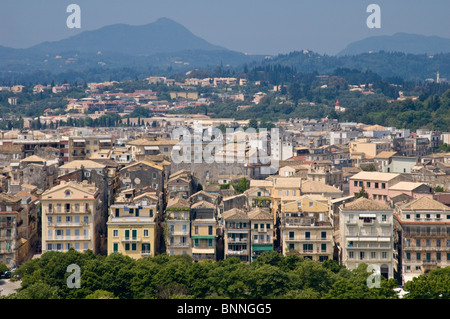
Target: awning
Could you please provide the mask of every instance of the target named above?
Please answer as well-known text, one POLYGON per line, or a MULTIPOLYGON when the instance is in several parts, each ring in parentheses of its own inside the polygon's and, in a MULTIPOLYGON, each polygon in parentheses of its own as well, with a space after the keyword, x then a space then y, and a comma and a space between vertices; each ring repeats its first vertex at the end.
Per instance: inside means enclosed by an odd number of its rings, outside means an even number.
POLYGON ((100 143, 110 143, 111 141, 111 139, 103 139, 105 140, 100 140, 100 143))
POLYGON ((252 250, 257 251, 272 251, 273 249, 273 247, 271 246, 252 246, 252 250))
POLYGON ((144 146, 144 150, 159 150, 159 147, 157 146, 144 146))
POLYGON ((360 214, 359 217, 359 219, 364 218, 374 218, 374 219, 376 218, 376 214, 360 214))
POLYGON ((192 253, 195 254, 215 254, 215 250, 214 248, 212 249, 204 249, 196 248, 192 248, 192 253))
POLYGON ((85 143, 85 139, 74 139, 73 142, 81 143, 85 143))

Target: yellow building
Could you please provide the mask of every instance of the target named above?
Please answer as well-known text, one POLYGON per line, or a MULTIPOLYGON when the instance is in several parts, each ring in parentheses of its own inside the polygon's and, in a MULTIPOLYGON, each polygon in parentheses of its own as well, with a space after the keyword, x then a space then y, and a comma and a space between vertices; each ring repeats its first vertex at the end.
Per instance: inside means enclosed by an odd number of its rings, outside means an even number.
POLYGON ((318 195, 305 195, 299 199, 281 206, 281 242, 284 255, 295 254, 305 258, 309 258, 320 262, 333 258, 333 225, 330 218, 328 200, 322 196, 318 195))
POLYGON ((82 136, 80 137, 70 137, 69 142, 69 161, 76 160, 83 160, 91 157, 97 153, 104 150, 112 150, 113 142, 112 138, 109 136, 82 136))
POLYGON ((107 223, 108 235, 108 255, 117 252, 131 257, 137 259, 144 257, 155 256, 158 247, 157 240, 158 233, 156 228, 157 224, 158 210, 158 198, 151 194, 145 193, 137 197, 126 203, 119 203, 111 205, 110 210, 110 215, 107 223))
POLYGON ((69 182, 62 181, 60 184, 44 192, 41 197, 42 209, 42 252, 49 251, 67 251, 71 248, 81 251, 91 250, 95 253, 98 253, 100 249, 100 230, 101 226, 104 221, 101 215, 100 208, 101 202, 99 198, 99 191, 95 186, 86 182, 78 183, 73 181, 69 182))

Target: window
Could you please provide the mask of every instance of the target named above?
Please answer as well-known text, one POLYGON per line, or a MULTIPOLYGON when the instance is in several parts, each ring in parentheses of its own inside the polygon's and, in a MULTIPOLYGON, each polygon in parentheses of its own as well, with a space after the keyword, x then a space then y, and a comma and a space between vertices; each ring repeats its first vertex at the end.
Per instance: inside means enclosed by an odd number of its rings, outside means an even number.
POLYGON ((371 186, 371 182, 367 182, 366 185, 367 183, 367 188, 370 188, 371 186))
POLYGON ((47 220, 48 224, 48 225, 52 225, 52 216, 48 216, 47 220))
POLYGON ((48 212, 51 213, 53 212, 53 207, 51 203, 49 204, 48 205, 48 212))
POLYGON ((130 235, 130 230, 125 230, 125 239, 129 239, 130 235))
POLYGON ((118 237, 118 230, 116 229, 117 230, 113 230, 113 237, 118 237))
POLYGON ((437 252, 439 253, 436 253, 436 258, 439 262, 441 259, 441 253, 437 252))
POLYGON ((371 252, 371 259, 376 259, 376 252, 371 252))
POLYGON ((385 189, 386 187, 385 183, 382 183, 381 186, 382 189, 385 189))
POLYGON ((289 239, 294 239, 294 233, 295 232, 291 231, 289 233, 289 239))
POLYGON ((137 239, 137 231, 138 230, 134 229, 132 231, 132 238, 133 240, 137 239))
POLYGON ((292 190, 292 195, 295 196, 296 196, 296 190, 292 190))
POLYGON ((358 186, 358 182, 356 181, 354 181, 354 186, 357 187, 358 186))
POLYGON ((421 260, 421 255, 422 254, 418 253, 416 255, 416 260, 421 260))
POLYGON ((198 239, 194 239, 194 246, 197 247, 199 246, 199 240, 198 239))
POLYGON ((124 247, 125 245, 125 251, 130 251, 130 243, 125 243, 124 247))
POLYGON ((321 233, 321 239, 326 239, 327 235, 327 233, 328 232, 324 231, 322 232, 321 233))
POLYGON ((420 247, 421 245, 421 241, 422 240, 418 239, 416 241, 416 247, 420 247))
POLYGON ((88 224, 89 222, 89 216, 84 216, 83 220, 85 224, 88 224))
POLYGON ((305 239, 309 240, 310 238, 310 232, 305 232, 305 239))
POLYGON ((310 208, 313 207, 314 203, 313 202, 309 202, 309 206, 310 208))
POLYGON ((379 187, 379 183, 377 182, 375 182, 375 188, 378 189, 379 187))
POLYGON ((437 247, 441 247, 441 240, 439 239, 436 240, 436 245, 437 247))
POLYGON ((116 208, 115 211, 115 217, 119 217, 120 213, 120 209, 118 208, 116 208))
POLYGON ((113 252, 118 252, 118 243, 113 243, 113 252))
POLYGON ((153 180, 154 179, 156 178, 156 173, 152 173, 153 180))
POLYGON ((271 225, 270 224, 266 224, 266 229, 270 229, 271 227, 271 225))
POLYGON ((137 244, 136 243, 132 243, 131 245, 131 249, 132 251, 136 251, 137 249, 137 244))
POLYGON ((208 247, 213 247, 213 240, 212 239, 208 239, 208 247))
POLYGON ((350 259, 354 259, 354 252, 352 251, 350 251, 348 255, 349 260, 350 259))
POLYGON ((65 198, 70 198, 71 197, 71 193, 70 190, 66 190, 65 193, 65 198))
POLYGON ((410 214, 406 214, 406 219, 410 219, 410 214))
POLYGON ((322 252, 326 252, 327 248, 327 244, 321 244, 321 250, 322 252))
POLYGON ((381 255, 382 260, 383 259, 387 259, 387 252, 382 252, 381 255))
POLYGON ((212 226, 208 226, 208 234, 211 235, 213 234, 213 227, 212 226))
POLYGON ((407 260, 411 260, 411 255, 408 251, 406 254, 406 258, 407 260))
POLYGON ((280 189, 278 192, 278 195, 282 196, 280 195, 282 195, 282 191, 280 189))
POLYGON ((387 216, 386 215, 382 215, 381 217, 381 221, 384 222, 388 221, 387 220, 387 216))
POLYGON ((285 193, 286 196, 289 196, 289 190, 286 190, 285 193))

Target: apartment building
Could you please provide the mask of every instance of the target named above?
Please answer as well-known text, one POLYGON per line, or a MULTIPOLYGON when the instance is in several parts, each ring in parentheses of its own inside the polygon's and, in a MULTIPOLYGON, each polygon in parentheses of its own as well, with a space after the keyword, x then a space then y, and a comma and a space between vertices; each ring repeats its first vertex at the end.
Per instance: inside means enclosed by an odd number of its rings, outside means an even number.
POLYGON ((103 150, 112 150, 113 145, 113 141, 111 136, 91 136, 74 136, 69 138, 69 162, 73 160, 83 160, 89 158, 94 155, 103 150))
POLYGON ((382 202, 388 201, 390 199, 389 195, 389 191, 390 187, 394 185, 403 180, 403 176, 401 174, 391 173, 370 172, 366 171, 363 171, 356 174, 349 178, 349 194, 353 195, 359 192, 362 187, 364 187, 364 189, 368 194, 370 199, 382 202))
POLYGON ((395 210, 395 219, 398 226, 400 245, 401 249, 402 281, 405 282, 421 274, 426 274, 431 270, 437 268, 450 266, 450 208, 447 206, 433 199, 426 197, 421 197, 408 203, 397 206, 395 210))
POLYGON ((251 261, 254 261, 259 255, 265 251, 272 251, 274 247, 274 226, 273 217, 268 208, 255 207, 248 212, 248 217, 250 221, 250 251, 251 261))
POLYGON ((191 171, 187 170, 180 170, 170 175, 168 180, 166 184, 166 190, 167 198, 180 197, 187 199, 192 195, 194 183, 193 182, 193 177, 191 171))
POLYGON ((159 246, 157 226, 158 208, 158 198, 150 194, 142 194, 125 203, 116 203, 110 206, 110 215, 107 223, 108 235, 108 255, 117 252, 131 257, 135 259, 146 257, 154 256, 159 246))
POLYGON ((223 213, 224 227, 224 254, 225 258, 233 257, 238 257, 242 262, 250 262, 250 222, 248 214, 243 210, 238 208, 234 208, 223 213))
POLYGON ((165 239, 166 243, 166 252, 170 255, 180 255, 185 254, 192 255, 191 247, 190 226, 190 204, 189 200, 179 197, 174 197, 169 199, 165 212, 166 218, 166 235, 165 239))
POLYGON ((100 212, 100 201, 98 189, 93 185, 86 182, 79 183, 62 181, 60 184, 44 192, 41 197, 42 209, 42 252, 49 251, 67 251, 72 247, 79 251, 91 250, 95 253, 99 253, 101 246, 101 231, 102 223, 106 222, 100 212))
POLYGON ((359 264, 364 263, 373 266, 380 270, 381 275, 387 278, 393 278, 394 274, 394 262, 393 219, 393 210, 385 204, 374 200, 361 197, 352 202, 343 204, 339 209, 340 233, 340 262, 351 270, 357 268, 359 264))
POLYGON ((281 244, 283 255, 295 254, 302 257, 318 261, 323 261, 333 258, 333 225, 329 213, 329 209, 328 200, 322 196, 312 195, 305 195, 297 200, 281 205, 281 225, 280 229, 281 235, 281 244))
POLYGON ((191 205, 191 224, 192 254, 194 261, 211 260, 216 260, 216 246, 218 222, 217 219, 217 206, 205 200, 201 200, 191 205))
POLYGON ((4 193, 0 193, 0 261, 9 267, 17 266, 21 262, 19 256, 19 226, 21 223, 21 198, 16 196, 4 193))
POLYGON ((154 138, 148 138, 142 138, 135 140, 127 142, 126 144, 130 149, 132 158, 136 161, 146 160, 146 156, 151 155, 155 155, 162 154, 171 159, 172 151, 173 147, 180 142, 177 140, 170 140, 154 138))
POLYGON ((140 161, 131 164, 120 169, 118 173, 119 177, 119 189, 128 189, 132 188, 137 189, 141 189, 145 187, 150 187, 154 189, 159 191, 163 191, 164 185, 164 167, 161 165, 151 161, 140 161))

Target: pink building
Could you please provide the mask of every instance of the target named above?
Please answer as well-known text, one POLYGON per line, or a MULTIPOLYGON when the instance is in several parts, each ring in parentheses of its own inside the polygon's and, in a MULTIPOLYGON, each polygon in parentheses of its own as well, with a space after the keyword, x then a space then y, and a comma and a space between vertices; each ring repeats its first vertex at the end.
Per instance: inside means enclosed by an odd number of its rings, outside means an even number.
POLYGON ((363 186, 368 195, 370 200, 371 199, 382 202, 388 201, 390 199, 390 195, 389 191, 392 186, 402 181, 402 175, 394 173, 390 173, 372 172, 362 171, 350 177, 349 182, 349 194, 352 195, 359 192, 363 186))
POLYGON ((434 192, 433 188, 424 183, 416 182, 399 182, 389 188, 389 198, 393 197, 400 194, 406 194, 416 199, 423 197, 427 197, 433 199, 434 192))

